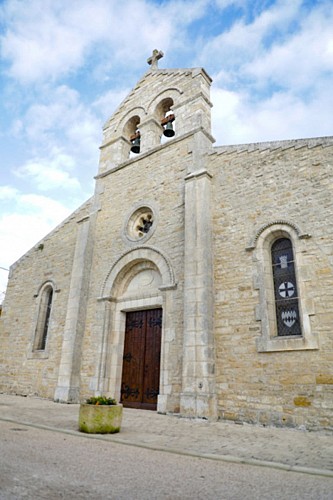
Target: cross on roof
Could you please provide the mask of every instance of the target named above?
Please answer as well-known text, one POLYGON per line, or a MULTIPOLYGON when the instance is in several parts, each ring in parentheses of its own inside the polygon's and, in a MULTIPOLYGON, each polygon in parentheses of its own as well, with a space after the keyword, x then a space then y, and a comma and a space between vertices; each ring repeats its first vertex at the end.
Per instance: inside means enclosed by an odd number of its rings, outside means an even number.
POLYGON ((154 49, 151 57, 148 58, 147 61, 148 64, 151 65, 151 69, 158 69, 158 60, 162 58, 164 55, 165 54, 161 51, 156 50, 158 49, 154 49))

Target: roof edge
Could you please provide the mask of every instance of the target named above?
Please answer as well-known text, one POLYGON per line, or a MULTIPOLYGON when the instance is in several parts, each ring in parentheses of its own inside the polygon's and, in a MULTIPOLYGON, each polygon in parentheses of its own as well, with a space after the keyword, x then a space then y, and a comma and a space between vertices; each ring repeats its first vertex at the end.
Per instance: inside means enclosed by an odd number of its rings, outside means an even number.
POLYGON ((269 150, 278 149, 282 149, 308 147, 310 148, 318 146, 329 146, 333 145, 333 136, 324 136, 322 137, 318 137, 294 139, 272 141, 268 141, 252 143, 245 143, 229 145, 214 146, 211 154, 219 154, 235 152, 246 152, 271 149, 269 150))

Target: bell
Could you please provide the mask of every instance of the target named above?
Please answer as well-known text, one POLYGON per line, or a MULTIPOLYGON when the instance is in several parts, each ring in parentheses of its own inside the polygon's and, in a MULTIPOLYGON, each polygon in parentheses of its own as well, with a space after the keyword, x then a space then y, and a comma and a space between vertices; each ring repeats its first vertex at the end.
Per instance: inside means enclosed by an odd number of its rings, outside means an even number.
POLYGON ((137 154, 140 153, 140 136, 136 136, 131 142, 132 142, 131 151, 132 152, 137 154))
POLYGON ((173 128, 172 121, 168 121, 166 124, 165 129, 164 127, 163 135, 167 137, 173 137, 175 134, 175 132, 173 128))

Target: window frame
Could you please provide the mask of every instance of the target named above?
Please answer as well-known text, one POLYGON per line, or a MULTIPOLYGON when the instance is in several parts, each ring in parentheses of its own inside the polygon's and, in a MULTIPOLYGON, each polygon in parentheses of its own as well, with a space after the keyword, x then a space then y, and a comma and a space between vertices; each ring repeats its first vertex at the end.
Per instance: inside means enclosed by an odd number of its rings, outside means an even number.
POLYGON ((261 322, 261 336, 256 339, 257 352, 291 351, 315 349, 319 348, 317 336, 312 330, 310 317, 315 314, 313 301, 307 297, 306 290, 309 279, 306 267, 303 263, 302 254, 305 249, 306 241, 310 236, 301 232, 296 226, 287 222, 278 222, 265 225, 257 234, 252 245, 247 250, 253 250, 253 258, 256 265, 256 270, 254 278, 254 286, 259 292, 259 303, 256 309, 256 320, 261 322), (298 303, 302 335, 278 336, 274 285, 272 267, 272 246, 279 238, 286 238, 290 240, 292 245, 294 261, 296 281, 298 289, 298 303))
POLYGON ((43 284, 39 291, 35 296, 35 298, 39 297, 37 308, 38 313, 36 318, 33 338, 31 347, 30 358, 44 358, 48 357, 48 344, 52 319, 52 315, 54 307, 55 289, 53 282, 48 282, 43 284))

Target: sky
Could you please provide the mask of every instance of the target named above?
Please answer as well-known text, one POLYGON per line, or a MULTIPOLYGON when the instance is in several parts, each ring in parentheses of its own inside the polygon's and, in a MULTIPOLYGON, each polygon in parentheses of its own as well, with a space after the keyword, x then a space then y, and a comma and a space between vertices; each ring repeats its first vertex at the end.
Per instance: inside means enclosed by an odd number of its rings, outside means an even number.
POLYGON ((159 61, 159 68, 182 68, 203 67, 213 79, 211 92, 212 108, 212 132, 217 145, 246 143, 333 135, 332 119, 333 99, 333 0, 70 0, 0 0, 0 294, 5 291, 8 272, 5 270, 93 194, 94 176, 97 172, 103 125, 128 93, 149 68, 146 61, 154 49, 163 50, 164 58, 159 61))

